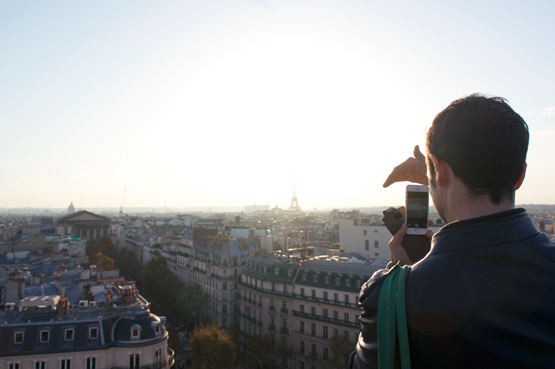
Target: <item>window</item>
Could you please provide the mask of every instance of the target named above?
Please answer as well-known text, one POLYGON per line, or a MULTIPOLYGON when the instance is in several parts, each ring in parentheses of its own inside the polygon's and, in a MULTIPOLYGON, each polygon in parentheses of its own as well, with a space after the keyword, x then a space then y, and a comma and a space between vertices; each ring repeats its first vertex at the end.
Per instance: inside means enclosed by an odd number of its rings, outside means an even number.
POLYGON ((316 344, 312 344, 312 345, 311 349, 312 353, 316 353, 316 344))
POLYGON ((344 313, 344 318, 345 322, 349 322, 349 315, 348 313, 344 313))
POLYGON ((324 292, 324 301, 327 302, 328 300, 328 292, 324 292))
POLYGON ((379 248, 379 241, 377 240, 374 241, 374 246, 375 248, 379 248))
POLYGON ((377 258, 379 255, 379 253, 376 252, 375 255, 377 258))
POLYGON ((223 290, 227 290, 227 283, 225 282, 223 282, 223 290))
POLYGON ((316 327, 315 323, 311 323, 311 333, 314 337, 316 334, 316 327))
POLYGON ((337 305, 339 298, 338 297, 338 293, 334 293, 334 300, 337 305))
POLYGON ((323 309, 323 317, 326 318, 328 317, 328 309, 323 309))
POLYGON ((333 335, 333 337, 337 337, 339 335, 338 330, 337 328, 334 328, 333 335))
POLYGON ((227 313, 227 304, 223 304, 222 307, 222 313, 225 314, 227 313))
POLYGON ((138 369, 140 365, 140 355, 138 354, 131 354, 129 358, 129 369, 138 369))
POLYGON ((19 331, 14 333, 14 343, 17 344, 23 343, 24 337, 24 333, 23 331, 19 331))
POLYGON ((304 321, 300 321, 300 333, 304 333, 304 321))
POLYGON ((62 359, 60 362, 60 369, 71 369, 71 360, 69 359, 62 359))
POLYGON ((98 337, 98 328, 96 327, 90 327, 89 330, 89 339, 97 339, 98 337))
POLYGON ((348 330, 344 330, 344 335, 346 339, 349 339, 349 331, 348 330))
POLYGON ((365 250, 368 251, 369 249, 369 240, 365 240, 365 250))
POLYGON ((328 284, 329 284, 330 280, 329 276, 325 276, 324 280, 325 278, 325 283, 328 284))
POLYGON ((38 360, 40 361, 35 361, 34 365, 34 369, 46 369, 46 361, 42 360, 38 360))
POLYGON ((156 349, 155 353, 155 357, 156 363, 158 366, 161 366, 161 358, 162 352, 161 354, 161 349, 159 348, 160 349, 156 349))
POLYGON ((64 340, 67 341, 72 341, 74 338, 74 329, 66 329, 64 335, 64 340))
POLYGON ((300 341, 300 353, 303 354, 305 353, 305 343, 304 341, 300 341))
POLYGON ((308 274, 304 273, 302 275, 302 280, 305 281, 306 281, 306 277, 307 275, 308 274))
POLYGON ((315 273, 313 276, 313 282, 318 282, 318 277, 315 273))
POLYGON ((96 357, 87 357, 86 360, 86 369, 96 369, 96 357))
POLYGON ((301 296, 304 297, 305 296, 305 292, 304 288, 301 288, 301 296))
POLYGON ((316 298, 316 291, 314 290, 312 290, 312 297, 313 299, 316 298))
POLYGON ((339 277, 335 277, 335 284, 338 285, 340 284, 340 278, 339 277))
POLYGON ((49 330, 41 330, 40 333, 40 342, 43 343, 48 342, 49 340, 49 330))
POLYGON ((323 326, 323 338, 328 338, 328 326, 323 326))
POLYGON ((323 347, 323 358, 326 359, 328 358, 328 349, 327 347, 323 347))
POLYGON ((140 337, 141 327, 137 324, 136 324, 131 327, 130 335, 131 333, 131 339, 139 339, 140 337))
POLYGON ((8 363, 8 369, 20 369, 19 362, 10 362, 12 363, 8 363))
POLYGON ((340 319, 338 317, 338 311, 334 311, 334 320, 338 321, 336 320, 340 319))
POLYGON ((314 316, 316 315, 316 309, 313 305, 311 308, 311 315, 314 316))
MULTIPOLYGON (((349 295, 345 295, 345 304, 348 305, 349 303, 349 295)), ((348 281, 350 282, 350 280, 348 281)), ((350 285, 350 283, 348 284, 350 285)))
POLYGON ((301 304, 300 307, 300 312, 303 313, 304 313, 305 309, 304 304, 301 304))
POLYGON ((363 235, 366 236, 367 234, 367 230, 363 230, 363 235))

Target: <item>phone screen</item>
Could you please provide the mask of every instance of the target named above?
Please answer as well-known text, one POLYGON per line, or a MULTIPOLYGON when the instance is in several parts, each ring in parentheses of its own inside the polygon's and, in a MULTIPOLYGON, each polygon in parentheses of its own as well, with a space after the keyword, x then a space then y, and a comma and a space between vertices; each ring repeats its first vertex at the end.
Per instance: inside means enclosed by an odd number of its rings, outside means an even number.
POLYGON ((407 224, 408 228, 427 228, 428 216, 428 192, 416 192, 408 191, 407 194, 406 204, 407 220, 407 224))

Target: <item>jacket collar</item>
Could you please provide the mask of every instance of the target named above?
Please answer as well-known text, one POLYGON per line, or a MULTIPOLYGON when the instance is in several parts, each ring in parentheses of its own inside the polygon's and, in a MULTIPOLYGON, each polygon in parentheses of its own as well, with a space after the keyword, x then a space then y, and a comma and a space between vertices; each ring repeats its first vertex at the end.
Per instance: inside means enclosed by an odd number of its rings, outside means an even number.
POLYGON ((432 237, 431 250, 430 254, 435 254, 482 247, 518 241, 530 238, 540 233, 523 208, 511 210, 487 216, 451 223, 443 227, 432 237))

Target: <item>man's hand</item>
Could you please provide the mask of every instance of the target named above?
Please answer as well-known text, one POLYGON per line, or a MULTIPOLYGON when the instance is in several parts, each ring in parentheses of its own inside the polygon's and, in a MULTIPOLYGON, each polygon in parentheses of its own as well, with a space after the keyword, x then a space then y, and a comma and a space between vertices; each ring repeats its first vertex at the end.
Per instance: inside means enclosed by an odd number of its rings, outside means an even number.
POLYGON ((427 170, 425 159, 424 155, 420 152, 418 144, 414 149, 413 153, 414 157, 411 157, 399 165, 395 167, 382 186, 387 187, 396 182, 408 181, 424 185, 428 185, 427 170))
POLYGON ((406 251, 402 245, 403 238, 406 235, 407 227, 406 223, 404 223, 394 236, 393 236, 388 245, 390 250, 391 261, 395 263, 400 261, 401 265, 411 265, 413 264, 406 252, 406 251))
MULTIPOLYGON (((407 230, 407 225, 405 222, 393 237, 388 244, 390 252, 391 261, 395 263, 400 262, 401 265, 412 265, 413 261, 409 257, 405 249, 402 245, 402 242, 406 234, 407 230)), ((433 234, 431 230, 428 230, 426 234, 429 240, 432 238, 433 234)))

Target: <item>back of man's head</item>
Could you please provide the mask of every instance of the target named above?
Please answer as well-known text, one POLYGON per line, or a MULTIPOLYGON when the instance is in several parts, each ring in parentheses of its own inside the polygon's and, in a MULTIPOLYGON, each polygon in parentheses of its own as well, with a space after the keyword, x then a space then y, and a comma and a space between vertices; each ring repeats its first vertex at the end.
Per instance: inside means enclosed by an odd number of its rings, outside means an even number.
POLYGON ((498 204, 502 201, 507 199, 514 200, 515 187, 520 178, 524 168, 529 139, 528 126, 519 114, 510 107, 505 99, 497 97, 486 97, 477 93, 452 102, 448 107, 436 116, 431 127, 428 131, 426 144, 428 153, 434 154, 438 159, 445 161, 468 188, 471 195, 476 196, 488 195, 494 204, 498 204))

